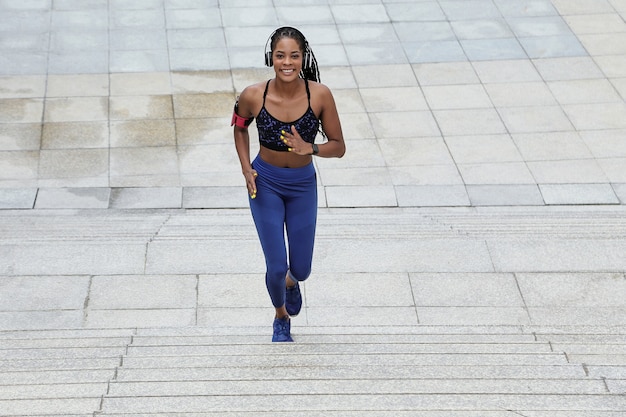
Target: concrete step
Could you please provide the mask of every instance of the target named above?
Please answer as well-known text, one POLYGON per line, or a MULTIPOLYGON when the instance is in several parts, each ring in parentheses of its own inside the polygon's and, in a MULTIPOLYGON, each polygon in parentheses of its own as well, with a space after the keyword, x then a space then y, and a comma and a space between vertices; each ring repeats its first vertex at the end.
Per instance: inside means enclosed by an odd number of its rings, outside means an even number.
MULTIPOLYGON (((513 326, 391 326, 387 327, 302 327, 296 344, 273 344, 267 341, 266 328, 176 328, 55 330, 0 332, 0 415, 23 416, 156 416, 191 415, 260 415, 271 410, 280 414, 286 404, 297 404, 299 415, 387 415, 411 412, 415 415, 435 416, 445 411, 450 415, 496 416, 504 410, 513 410, 524 415, 581 415, 592 412, 605 417, 626 410, 620 371, 609 364, 587 366, 572 359, 577 356, 556 349, 548 337, 549 331, 561 335, 571 334, 572 327, 559 331, 513 326)), ((603 358, 606 352, 601 344, 587 343, 585 350, 590 355, 597 346, 603 358)), ((588 329, 588 335, 609 335, 609 329, 588 329)), ((563 343, 562 347, 577 347, 577 344, 563 343)))
MULTIPOLYGON (((557 238, 576 237, 580 238, 609 237, 620 240, 626 237, 626 213, 621 206, 614 209, 593 211, 541 208, 477 210, 465 208, 432 210, 428 209, 320 209, 319 214, 318 237, 323 238, 377 238, 384 239, 391 236, 413 238, 430 237, 532 236, 536 238, 557 238)), ((0 243, 29 242, 44 242, 53 240, 76 241, 100 241, 160 239, 164 240, 217 238, 228 239, 249 238, 254 227, 248 209, 202 211, 186 210, 156 210, 144 212, 108 210, 86 211, 36 211, 20 212, 20 216, 4 213, 0 218, 0 243)))

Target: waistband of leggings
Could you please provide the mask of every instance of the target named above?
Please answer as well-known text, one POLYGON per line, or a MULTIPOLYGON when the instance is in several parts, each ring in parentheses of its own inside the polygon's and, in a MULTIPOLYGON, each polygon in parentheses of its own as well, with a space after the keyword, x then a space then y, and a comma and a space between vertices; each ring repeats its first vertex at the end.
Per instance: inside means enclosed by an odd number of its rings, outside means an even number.
POLYGON ((315 175, 315 169, 312 162, 302 167, 292 168, 277 167, 268 163, 260 158, 262 157, 257 155, 252 164, 253 168, 257 171, 259 175, 281 179, 296 180, 294 181, 307 179, 315 175))

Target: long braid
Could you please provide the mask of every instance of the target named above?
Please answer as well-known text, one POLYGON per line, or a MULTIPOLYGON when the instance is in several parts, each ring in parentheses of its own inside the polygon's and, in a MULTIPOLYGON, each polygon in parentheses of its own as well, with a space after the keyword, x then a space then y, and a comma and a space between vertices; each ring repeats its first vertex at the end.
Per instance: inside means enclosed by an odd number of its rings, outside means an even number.
MULTIPOLYGON (((292 27, 281 27, 273 33, 270 39, 270 54, 272 53, 278 41, 283 38, 290 38, 297 41, 303 52, 303 63, 302 68, 299 74, 301 78, 311 81, 319 82, 321 81, 318 64, 314 54, 303 34, 298 30, 292 27)), ((327 138, 320 120, 320 126, 319 131, 325 140, 327 138)))
POLYGON ((311 81, 319 82, 321 81, 318 64, 314 54, 303 34, 298 30, 292 27, 283 27, 276 30, 271 37, 270 52, 274 50, 276 43, 283 38, 290 38, 296 40, 300 46, 303 52, 303 65, 300 73, 300 77, 311 81), (306 65, 305 58, 309 65, 306 65))

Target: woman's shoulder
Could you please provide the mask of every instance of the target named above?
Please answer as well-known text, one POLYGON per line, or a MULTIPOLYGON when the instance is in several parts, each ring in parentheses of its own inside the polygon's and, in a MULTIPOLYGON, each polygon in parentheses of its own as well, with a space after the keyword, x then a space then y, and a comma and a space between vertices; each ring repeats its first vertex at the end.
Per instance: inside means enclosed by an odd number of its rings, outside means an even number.
POLYGON ((319 100, 323 103, 330 103, 334 102, 333 95, 329 87, 322 83, 313 81, 309 81, 309 88, 311 92, 311 96, 319 100))
POLYGON ((248 86, 244 88, 245 89, 241 92, 241 96, 253 96, 259 94, 263 94, 267 81, 263 81, 248 86))

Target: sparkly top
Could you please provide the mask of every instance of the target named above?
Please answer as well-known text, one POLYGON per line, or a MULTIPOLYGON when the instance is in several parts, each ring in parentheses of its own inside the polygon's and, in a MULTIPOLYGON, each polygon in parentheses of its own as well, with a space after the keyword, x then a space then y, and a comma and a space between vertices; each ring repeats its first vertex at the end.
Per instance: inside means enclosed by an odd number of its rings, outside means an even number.
POLYGON ((290 132, 292 124, 305 142, 313 143, 319 128, 319 121, 312 109, 310 103, 310 94, 308 82, 305 78, 305 83, 308 101, 309 106, 305 114, 295 121, 289 122, 284 122, 277 119, 270 114, 265 107, 265 101, 270 81, 267 82, 263 97, 263 106, 256 118, 256 122, 258 130, 260 145, 266 148, 277 151, 287 151, 288 147, 280 138, 282 130, 290 132))

